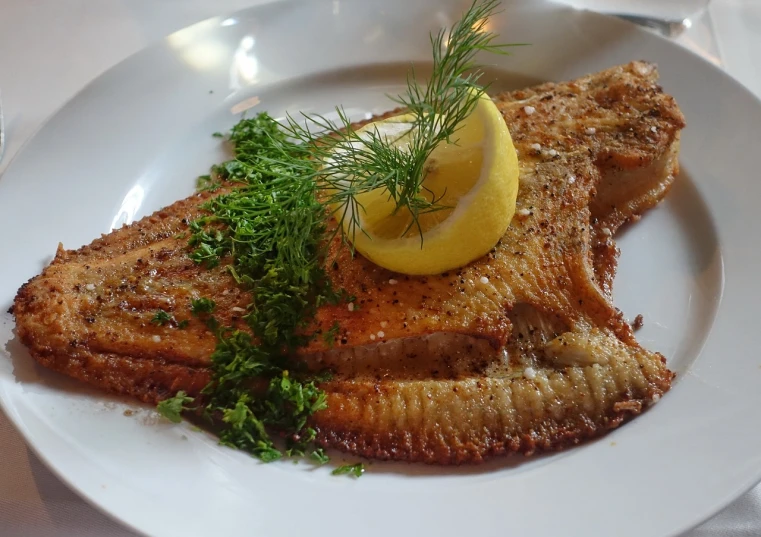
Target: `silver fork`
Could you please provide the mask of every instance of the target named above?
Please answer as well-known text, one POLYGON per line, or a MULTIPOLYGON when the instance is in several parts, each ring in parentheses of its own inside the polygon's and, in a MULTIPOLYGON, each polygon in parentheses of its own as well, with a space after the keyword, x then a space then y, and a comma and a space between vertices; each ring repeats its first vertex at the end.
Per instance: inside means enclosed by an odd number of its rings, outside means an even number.
POLYGON ((680 21, 675 21, 634 15, 620 14, 615 14, 620 18, 624 19, 639 25, 653 29, 665 36, 671 38, 677 37, 692 26, 692 22, 690 19, 686 18, 680 21))

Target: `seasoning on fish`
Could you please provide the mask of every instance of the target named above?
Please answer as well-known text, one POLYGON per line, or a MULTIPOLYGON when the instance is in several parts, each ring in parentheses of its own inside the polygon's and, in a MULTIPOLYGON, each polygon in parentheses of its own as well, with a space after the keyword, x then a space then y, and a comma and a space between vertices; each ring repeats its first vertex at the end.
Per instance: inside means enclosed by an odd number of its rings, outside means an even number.
MULTIPOLYGON (((560 449, 613 428, 658 400, 669 389, 672 376, 662 355, 642 349, 610 297, 618 250, 612 237, 623 223, 636 220, 665 196, 678 170, 679 133, 685 122, 673 98, 661 91, 653 65, 636 61, 567 83, 552 83, 495 96, 519 154, 520 182, 516 215, 503 238, 489 254, 464 267, 440 275, 415 277, 392 273, 341 247, 338 238, 329 246, 336 260, 326 270, 334 287, 354 296, 353 309, 344 304, 320 306, 308 331, 324 333, 335 329, 335 341, 315 337, 296 357, 314 370, 331 369, 334 377, 320 385, 327 395, 327 407, 309 418, 320 444, 368 457, 445 464, 472 462, 510 452, 530 453, 560 449)), ((224 262, 209 271, 189 259, 184 231, 202 212, 198 205, 218 193, 205 192, 187 198, 72 252, 60 246, 53 263, 19 290, 14 305, 18 336, 40 364, 109 391, 156 403, 180 391, 197 398, 210 379, 210 358, 217 336, 200 317, 190 315, 190 300, 212 296, 219 324, 245 329, 240 310, 250 305, 252 296, 240 289, 224 262), (180 329, 172 320, 188 322, 180 329), (161 322, 151 322, 162 311, 161 322)))

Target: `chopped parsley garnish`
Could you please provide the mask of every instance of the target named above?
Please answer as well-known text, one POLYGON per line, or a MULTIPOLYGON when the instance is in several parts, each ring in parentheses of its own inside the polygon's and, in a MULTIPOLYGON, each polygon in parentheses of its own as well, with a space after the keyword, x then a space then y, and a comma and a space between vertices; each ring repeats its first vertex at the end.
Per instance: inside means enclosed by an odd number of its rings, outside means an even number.
POLYGON ((184 329, 188 326, 190 321, 188 319, 184 319, 178 322, 177 323, 177 328, 180 329, 184 329))
POLYGON ((330 347, 334 346, 335 341, 338 336, 340 329, 339 323, 336 320, 331 327, 331 328, 324 332, 323 337, 324 342, 330 347))
POLYGON ((201 175, 197 179, 196 187, 198 191, 216 191, 221 187, 221 183, 210 175, 201 175))
POLYGON ((181 411, 191 409, 186 404, 193 403, 194 399, 193 397, 188 397, 185 391, 178 391, 175 396, 157 403, 157 411, 164 417, 174 423, 179 423, 181 420, 181 411))
POLYGON ((194 315, 199 315, 205 313, 211 313, 216 309, 216 304, 213 300, 203 297, 205 298, 191 299, 191 313, 194 315))
POLYGON ((357 478, 361 477, 365 471, 365 465, 362 463, 358 463, 354 464, 348 465, 343 465, 338 467, 332 471, 332 475, 352 475, 357 478))
MULTIPOLYGON (((202 317, 217 337, 217 346, 211 357, 212 380, 202 391, 203 413, 221 422, 220 443, 247 451, 266 462, 286 456, 308 456, 320 464, 329 461, 323 449, 315 445, 316 431, 307 424, 310 416, 326 407, 326 394, 317 386, 329 376, 308 371, 301 364, 288 358, 315 335, 307 330, 321 304, 346 302, 346 294, 333 290, 325 271, 328 245, 333 233, 341 233, 343 220, 350 217, 351 233, 356 232, 357 195, 382 187, 396 203, 398 209, 410 210, 414 217, 439 208, 422 194, 428 156, 438 144, 451 138, 460 122, 473 110, 484 89, 477 85, 480 73, 473 59, 479 51, 504 52, 504 45, 491 44, 495 36, 487 30, 486 21, 499 5, 498 0, 477 0, 451 29, 430 37, 433 47, 433 74, 428 84, 422 87, 411 73, 406 92, 393 100, 415 114, 414 134, 406 151, 379 137, 361 138, 342 108, 337 109, 340 120, 337 124, 321 116, 305 116, 307 127, 289 116, 283 126, 266 113, 238 122, 227 136, 234 149, 234 159, 212 167, 209 175, 199 178, 199 190, 233 187, 202 204, 205 214, 189 224, 189 257, 208 269, 224 264, 238 285, 254 298, 244 317, 246 329, 226 328, 214 317, 215 303, 207 298, 191 299, 191 313, 202 317), (275 430, 285 438, 285 452, 276 447, 269 432, 275 430), (334 213, 336 205, 347 208, 334 213), (329 222, 335 215, 338 225, 329 222)), ((161 403, 163 410, 179 420, 179 412, 193 401, 180 391, 177 397, 161 403)), ((337 467, 332 474, 363 475, 363 463, 337 467)), ((322 335, 328 345, 334 343, 341 327, 336 323, 322 335)))
POLYGON ((168 313, 162 309, 159 309, 151 320, 151 323, 159 325, 163 325, 173 320, 173 317, 168 313))
POLYGON ((318 448, 313 450, 310 455, 312 459, 320 465, 325 464, 330 461, 329 457, 322 448, 318 448))
MULTIPOLYGON (((205 412, 211 416, 220 416, 225 426, 219 434, 223 444, 243 449, 267 462, 283 456, 274 444, 268 430, 279 430, 286 435, 286 455, 302 455, 311 449, 316 433, 306 425, 309 416, 325 407, 325 395, 308 373, 291 364, 285 355, 308 341, 304 331, 311 315, 321 303, 337 301, 339 295, 331 290, 323 269, 326 211, 316 198, 316 185, 313 180, 301 178, 301 169, 315 164, 294 160, 293 166, 274 165, 263 160, 266 156, 281 158, 292 149, 276 122, 264 112, 253 118, 243 120, 234 127, 230 136, 234 143, 236 159, 212 168, 212 177, 219 181, 238 183, 238 187, 207 202, 204 207, 210 214, 191 223, 191 259, 208 267, 218 266, 224 257, 231 261, 227 268, 237 283, 254 297, 252 305, 243 317, 249 330, 235 330, 219 326, 215 319, 212 328, 218 334, 218 344, 211 358, 214 378, 204 390, 205 412), (251 390, 253 379, 266 382, 261 390, 251 390)), ((193 314, 209 314, 214 311, 214 303, 208 299, 192 300, 193 314)))

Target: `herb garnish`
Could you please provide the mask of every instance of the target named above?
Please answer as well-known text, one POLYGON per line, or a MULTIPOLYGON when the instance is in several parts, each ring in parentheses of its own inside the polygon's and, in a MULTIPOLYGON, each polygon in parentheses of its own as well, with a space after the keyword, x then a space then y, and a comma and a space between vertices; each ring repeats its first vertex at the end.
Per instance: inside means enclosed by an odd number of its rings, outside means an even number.
POLYGON ((173 317, 168 313, 162 309, 159 309, 151 320, 151 323, 159 325, 163 325, 173 320, 173 317))
POLYGON ((212 313, 216 307, 216 303, 212 300, 208 298, 203 297, 196 299, 191 299, 190 303, 191 309, 191 313, 197 316, 204 313, 212 313))
POLYGON ((316 462, 321 465, 329 462, 330 458, 325 452, 323 448, 317 448, 312 451, 310 456, 316 462))
POLYGON ((358 463, 354 464, 348 465, 343 465, 338 467, 331 472, 334 475, 352 475, 358 478, 364 474, 365 470, 365 465, 362 463, 358 463))
POLYGON ((159 402, 157 406, 157 411, 165 418, 174 423, 179 423, 181 420, 181 412, 184 410, 189 410, 190 408, 184 405, 194 402, 194 398, 187 396, 186 392, 182 391, 178 391, 174 397, 159 402))
MULTIPOLYGON (((426 86, 418 84, 413 71, 408 77, 406 93, 391 99, 408 109, 414 117, 409 148, 400 149, 372 130, 360 136, 342 108, 337 108, 339 122, 333 122, 321 116, 303 115, 305 126, 289 116, 283 126, 265 113, 240 121, 228 134, 236 158, 212 167, 210 175, 199 178, 199 189, 214 190, 226 184, 236 187, 204 203, 205 215, 190 224, 190 258, 210 269, 224 263, 236 282, 255 298, 244 318, 248 331, 221 326, 213 314, 216 304, 206 297, 190 301, 192 314, 203 317, 219 339, 212 357, 212 380, 202 391, 205 415, 222 420, 221 443, 245 450, 267 462, 283 457, 307 454, 321 465, 329 459, 323 450, 314 446, 316 431, 307 425, 309 416, 326 407, 326 394, 316 385, 326 379, 301 369, 287 357, 311 338, 305 331, 318 306, 347 298, 334 291, 324 270, 331 227, 340 233, 348 217, 349 240, 358 229, 359 195, 381 187, 396 202, 397 210, 410 211, 414 226, 421 214, 442 208, 424 186, 426 160, 438 143, 451 140, 460 122, 471 113, 484 90, 477 83, 481 75, 473 59, 478 51, 505 53, 505 45, 492 44, 495 36, 486 30, 486 20, 498 7, 498 0, 476 0, 449 32, 442 31, 430 38, 433 48, 433 75, 426 86), (274 428, 285 435, 285 454, 276 448, 268 432, 274 428), (328 225, 334 215, 340 225, 328 225)), ((169 415, 178 417, 185 404, 193 402, 182 393, 160 404, 169 415)), ((363 475, 363 463, 336 467, 333 474, 363 475)), ((326 342, 335 340, 339 329, 338 324, 323 334, 326 342)))
POLYGON ((329 348, 333 346, 338 335, 340 330, 340 325, 336 320, 328 330, 324 332, 323 337, 324 342, 328 345, 329 348))
POLYGON ((477 84, 482 74, 474 59, 479 51, 504 54, 511 45, 494 43, 495 34, 487 31, 487 21, 499 4, 499 0, 486 0, 473 3, 468 11, 447 31, 443 29, 430 38, 433 51, 433 70, 427 85, 419 84, 413 68, 408 74, 406 92, 391 99, 412 114, 409 144, 404 147, 393 145, 376 130, 367 130, 360 134, 342 107, 336 107, 337 122, 320 115, 301 114, 304 124, 289 115, 284 128, 288 136, 300 142, 298 148, 307 157, 323 164, 315 173, 315 179, 331 194, 325 202, 333 206, 340 230, 348 230, 349 239, 353 241, 356 232, 361 231, 360 218, 362 208, 358 195, 381 188, 396 204, 396 211, 407 211, 411 217, 410 228, 416 227, 421 239, 423 234, 418 221, 421 215, 447 208, 439 204, 440 199, 423 185, 427 174, 426 162, 434 149, 444 141, 451 142, 459 124, 473 111, 485 89, 477 84))

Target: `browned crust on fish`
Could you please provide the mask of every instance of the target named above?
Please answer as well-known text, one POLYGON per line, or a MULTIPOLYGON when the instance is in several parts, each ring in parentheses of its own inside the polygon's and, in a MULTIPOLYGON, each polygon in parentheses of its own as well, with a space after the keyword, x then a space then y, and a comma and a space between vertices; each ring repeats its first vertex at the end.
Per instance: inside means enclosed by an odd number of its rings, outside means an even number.
POLYGON ((664 357, 643 352, 614 365, 577 367, 540 374, 535 379, 480 377, 450 380, 379 381, 370 379, 329 383, 325 388, 330 394, 330 407, 316 419, 320 441, 327 445, 371 458, 413 461, 440 464, 460 464, 466 462, 480 462, 492 456, 513 452, 529 455, 543 451, 557 451, 614 428, 656 402, 668 390, 673 375, 666 369, 664 357))
MULTIPOLYGON (((537 412, 531 399, 516 407, 494 405, 494 399, 503 398, 506 390, 536 391, 536 399, 543 401, 547 399, 533 383, 524 380, 519 388, 515 382, 492 379, 471 379, 466 382, 420 382, 413 390, 381 383, 341 384, 331 394, 331 404, 342 416, 339 425, 321 420, 320 440, 326 445, 370 458, 386 460, 401 460, 443 465, 482 462, 492 457, 513 453, 529 456, 538 452, 559 451, 617 427, 655 402, 669 387, 671 375, 663 375, 658 383, 649 387, 653 394, 649 399, 636 398, 630 390, 614 394, 617 402, 592 412, 573 412, 559 419, 551 416, 546 407, 539 411, 545 415, 531 420, 530 425, 516 424, 508 426, 502 418, 510 413, 533 415, 537 412), (386 427, 369 417, 367 408, 373 406, 372 399, 397 399, 399 390, 405 392, 404 397, 412 398, 416 393, 427 419, 439 422, 421 435, 419 430, 397 425, 386 427), (444 390, 460 393, 459 400, 472 400, 475 404, 458 406, 446 404, 444 390), (356 416, 359 425, 356 429, 346 428, 344 423, 347 413, 356 416), (458 408, 458 412, 438 412, 442 408, 458 408), (436 396, 426 397, 435 389, 436 396), (468 426, 458 426, 458 422, 468 426)), ((573 397, 589 397, 589 386, 577 387, 573 397)), ((551 382, 563 382, 552 377, 551 382)))
MULTIPOLYGON (((612 236, 619 227, 661 201, 678 170, 678 141, 685 122, 674 100, 656 85, 656 68, 644 62, 634 62, 567 83, 547 84, 494 97, 509 126, 520 159, 521 179, 517 214, 505 237, 490 254, 464 268, 437 276, 411 277, 388 272, 333 245, 336 262, 328 271, 335 285, 356 296, 358 308, 350 312, 346 305, 321 307, 310 330, 325 331, 337 321, 341 329, 333 349, 318 337, 299 354, 310 367, 330 367, 337 375, 325 385, 329 407, 311 420, 322 444, 372 458, 445 464, 473 462, 508 452, 530 453, 563 448, 606 431, 655 402, 669 387, 672 376, 662 356, 642 349, 610 300, 617 253, 612 236)), ((252 297, 238 288, 224 266, 206 271, 187 257, 187 223, 200 214, 199 205, 210 193, 189 197, 72 252, 60 247, 51 265, 20 289, 14 304, 18 336, 36 360, 43 365, 106 390, 154 403, 182 389, 195 396, 209 380, 209 358, 216 340, 203 322, 189 315, 189 300, 203 296, 214 297, 221 323, 244 328, 241 316, 252 297), (189 324, 185 329, 149 322, 159 307, 189 324)))

